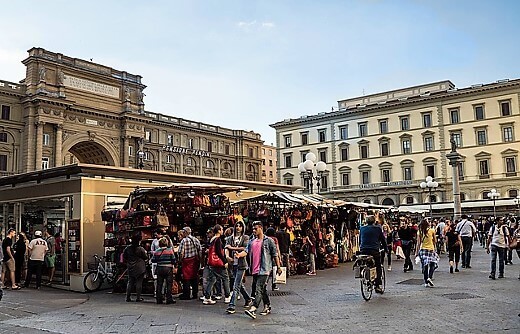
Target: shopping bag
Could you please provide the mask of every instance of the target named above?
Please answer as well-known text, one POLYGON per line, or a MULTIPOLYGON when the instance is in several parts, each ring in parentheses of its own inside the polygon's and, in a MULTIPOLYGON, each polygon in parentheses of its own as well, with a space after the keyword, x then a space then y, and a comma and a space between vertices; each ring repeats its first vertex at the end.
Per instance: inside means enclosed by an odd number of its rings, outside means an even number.
POLYGON ((286 284, 287 270, 287 268, 285 267, 280 267, 282 272, 279 276, 277 273, 277 268, 275 265, 273 268, 273 272, 275 276, 275 283, 278 284, 286 284))
POLYGON ((396 255, 397 256, 404 259, 405 257, 404 253, 401 246, 397 246, 395 251, 396 255))

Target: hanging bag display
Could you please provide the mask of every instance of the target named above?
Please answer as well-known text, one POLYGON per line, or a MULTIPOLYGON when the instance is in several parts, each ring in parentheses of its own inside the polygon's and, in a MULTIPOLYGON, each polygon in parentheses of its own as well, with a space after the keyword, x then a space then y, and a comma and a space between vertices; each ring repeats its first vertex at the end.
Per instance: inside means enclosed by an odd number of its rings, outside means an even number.
POLYGON ((170 226, 169 221, 169 219, 166 213, 163 209, 162 206, 161 208, 157 214, 156 215, 156 222, 158 226, 163 226, 168 227, 170 226))

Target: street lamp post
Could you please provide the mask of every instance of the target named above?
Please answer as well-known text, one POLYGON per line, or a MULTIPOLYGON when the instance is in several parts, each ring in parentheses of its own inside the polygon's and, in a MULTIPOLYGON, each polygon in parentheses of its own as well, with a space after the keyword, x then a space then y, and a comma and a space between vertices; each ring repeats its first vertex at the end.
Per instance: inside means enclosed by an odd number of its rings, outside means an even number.
POLYGON ((140 169, 143 169, 144 167, 144 154, 145 156, 144 149, 144 138, 139 138, 138 142, 139 148, 137 152, 138 159, 138 163, 137 167, 140 169))
POLYGON ((430 176, 427 176, 425 180, 426 181, 421 182, 420 185, 420 186, 423 190, 427 188, 429 193, 429 206, 430 218, 432 218, 432 199, 431 195, 432 189, 436 189, 439 185, 438 182, 432 180, 434 179, 430 176))
POLYGON ((305 180, 308 180, 308 187, 309 193, 313 194, 313 182, 316 180, 317 190, 319 194, 320 188, 320 183, 322 179, 323 174, 327 167, 326 163, 322 161, 319 161, 315 163, 316 159, 316 155, 312 152, 308 152, 305 157, 305 162, 301 162, 298 166, 298 170, 302 173, 305 180), (313 172, 316 171, 316 173, 313 172))
POLYGON ((514 203, 516 204, 517 208, 517 217, 520 217, 520 195, 519 195, 515 198, 514 199, 514 203))
POLYGON ((493 200, 493 215, 496 221, 496 198, 497 200, 500 196, 500 192, 499 194, 496 189, 490 189, 492 190, 488 193, 488 197, 493 200))

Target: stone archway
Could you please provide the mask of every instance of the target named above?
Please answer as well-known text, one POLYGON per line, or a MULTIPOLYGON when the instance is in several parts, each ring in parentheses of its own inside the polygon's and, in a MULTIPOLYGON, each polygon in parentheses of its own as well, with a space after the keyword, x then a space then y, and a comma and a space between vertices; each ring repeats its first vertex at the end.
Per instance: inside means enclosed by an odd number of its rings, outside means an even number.
POLYGON ((102 146, 92 141, 88 141, 86 142, 80 142, 74 145, 69 149, 69 153, 73 155, 80 163, 102 165, 115 166, 115 162, 108 151, 102 146))
POLYGON ((383 205, 394 206, 395 204, 394 200, 390 198, 388 198, 388 197, 384 199, 381 204, 383 205))

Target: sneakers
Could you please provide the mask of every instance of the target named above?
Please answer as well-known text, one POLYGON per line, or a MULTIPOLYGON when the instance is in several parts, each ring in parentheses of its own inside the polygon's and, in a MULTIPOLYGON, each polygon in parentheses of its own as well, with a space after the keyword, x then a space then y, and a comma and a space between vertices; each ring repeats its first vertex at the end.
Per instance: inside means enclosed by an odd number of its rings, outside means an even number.
POLYGON ((222 299, 222 295, 218 295, 216 296, 215 297, 216 300, 221 300, 222 299))
POLYGON ((250 309, 245 311, 245 315, 246 314, 253 319, 256 319, 256 307, 252 306, 250 309))
POLYGON ((427 281, 427 285, 430 287, 434 287, 434 286, 433 282, 431 278, 428 278, 427 281))
POLYGON ((453 274, 454 272, 453 266, 450 266, 450 274, 453 274))
POLYGON ((253 304, 254 299, 253 301, 253 299, 249 299, 249 300, 245 302, 244 307, 245 308, 250 308, 253 304))
POLYGON ((228 304, 228 302, 229 304, 231 300, 231 296, 227 297, 225 297, 224 300, 224 302, 228 304))
POLYGON ((388 266, 387 271, 392 271, 392 267, 390 266, 388 266))
POLYGON ((308 272, 307 275, 310 276, 316 276, 316 272, 308 272))
POLYGON ((497 279, 496 278, 494 273, 493 273, 489 275, 489 278, 493 280, 497 279))
POLYGON ((459 272, 459 269, 457 268, 455 268, 455 272, 459 272))
POLYGON ((203 303, 205 305, 211 305, 216 304, 216 301, 210 298, 204 298, 203 303))
POLYGON ((504 278, 504 275, 503 274, 499 274, 498 277, 499 279, 504 278))
POLYGON ((384 292, 380 286, 376 286, 375 288, 375 292, 379 294, 383 294, 384 292))
POLYGON ((265 316, 271 313, 271 307, 269 306, 265 306, 262 312, 260 312, 260 315, 265 316))
POLYGON ((228 307, 226 310, 227 313, 230 314, 234 314, 236 311, 234 307, 228 307))

